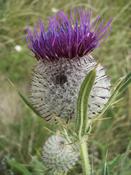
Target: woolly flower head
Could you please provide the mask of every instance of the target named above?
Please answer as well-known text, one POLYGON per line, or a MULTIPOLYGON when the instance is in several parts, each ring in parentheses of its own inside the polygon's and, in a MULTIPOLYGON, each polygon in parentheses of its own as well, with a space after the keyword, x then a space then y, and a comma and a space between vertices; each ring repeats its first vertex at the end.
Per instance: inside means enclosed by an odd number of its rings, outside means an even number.
POLYGON ((76 149, 75 145, 72 145, 74 144, 68 142, 63 136, 58 135, 54 135, 50 137, 49 137, 47 141, 45 143, 43 147, 43 161, 46 167, 54 174, 65 172, 67 172, 71 169, 72 169, 74 165, 75 165, 78 160, 79 156, 78 151, 76 149))
MULTIPOLYGON (((97 47, 107 34, 110 27, 110 20, 105 26, 103 21, 100 23, 100 17, 97 17, 95 21, 91 22, 91 13, 84 10, 79 9, 72 11, 69 18, 64 12, 58 12, 56 15, 49 19, 49 23, 48 27, 46 31, 42 22, 39 22, 39 30, 36 26, 33 33, 28 29, 27 39, 29 48, 31 49, 38 61, 34 71, 31 88, 31 101, 33 105, 40 114, 48 120, 53 118, 54 114, 61 117, 68 119, 75 116, 75 112, 78 94, 81 84, 85 77, 91 70, 95 68, 97 64, 93 57, 89 53, 97 47)), ((104 68, 99 64, 96 69, 96 78, 90 97, 88 107, 88 116, 91 118, 101 111, 110 96, 110 82, 106 76, 104 68)))

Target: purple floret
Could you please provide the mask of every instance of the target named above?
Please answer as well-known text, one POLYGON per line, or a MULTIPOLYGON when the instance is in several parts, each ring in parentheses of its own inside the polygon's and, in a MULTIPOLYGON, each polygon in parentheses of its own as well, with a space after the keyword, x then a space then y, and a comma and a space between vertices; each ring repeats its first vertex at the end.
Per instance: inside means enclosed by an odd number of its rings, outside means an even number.
POLYGON ((104 40, 108 33, 111 25, 111 20, 105 24, 103 20, 102 21, 100 17, 97 17, 93 22, 91 19, 91 12, 85 10, 79 9, 71 11, 69 18, 63 11, 58 12, 58 13, 54 16, 49 19, 49 23, 47 29, 45 30, 44 24, 40 20, 38 25, 34 27, 34 32, 33 32, 29 29, 28 28, 27 40, 29 48, 31 49, 37 59, 53 61, 62 58, 67 58, 71 59, 75 57, 81 57, 88 54, 89 53, 99 46, 100 43, 104 40))

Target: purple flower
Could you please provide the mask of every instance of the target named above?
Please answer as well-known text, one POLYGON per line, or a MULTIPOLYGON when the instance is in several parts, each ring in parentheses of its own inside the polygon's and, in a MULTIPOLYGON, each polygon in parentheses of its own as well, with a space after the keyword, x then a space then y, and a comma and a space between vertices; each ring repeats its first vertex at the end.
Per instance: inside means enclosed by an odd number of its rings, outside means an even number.
POLYGON ((71 59, 75 57, 81 57, 88 54, 100 45, 100 43, 104 40, 108 33, 111 25, 111 20, 105 24, 105 22, 99 17, 98 17, 93 21, 91 18, 91 11, 81 10, 83 9, 76 9, 72 11, 71 12, 69 17, 62 11, 59 12, 54 16, 49 19, 49 23, 47 29, 45 29, 45 27, 41 20, 38 24, 39 25, 36 25, 33 32, 29 29, 28 28, 27 40, 29 48, 31 49, 37 59, 53 61, 60 58, 67 58, 71 59))
MULTIPOLYGON (((97 63, 93 57, 89 53, 99 46, 102 41, 104 40, 108 33, 110 26, 111 22, 110 20, 107 24, 98 17, 93 21, 91 21, 91 13, 81 9, 76 9, 70 12, 70 18, 64 12, 60 11, 54 16, 49 19, 49 23, 46 30, 41 20, 35 27, 33 32, 28 28, 27 42, 29 47, 35 55, 38 60, 36 67, 35 67, 32 79, 30 97, 30 101, 34 108, 39 112, 40 116, 44 117, 48 121, 55 119, 57 117, 55 116, 64 118, 68 120, 76 116, 76 107, 79 90, 82 83, 85 77, 90 71, 96 67, 97 63)), ((96 77, 95 82, 92 89, 88 103, 88 117, 91 118, 95 117, 102 109, 107 102, 110 96, 110 81, 106 75, 104 67, 98 64, 96 71, 96 77)))

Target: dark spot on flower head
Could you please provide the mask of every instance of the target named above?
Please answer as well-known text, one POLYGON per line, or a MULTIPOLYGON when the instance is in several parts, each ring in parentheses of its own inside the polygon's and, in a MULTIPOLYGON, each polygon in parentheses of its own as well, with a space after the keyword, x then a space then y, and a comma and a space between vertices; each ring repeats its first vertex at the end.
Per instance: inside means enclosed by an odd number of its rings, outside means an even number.
POLYGON ((60 141, 60 144, 61 146, 65 144, 65 142, 64 141, 60 141))
POLYGON ((97 113, 93 112, 91 113, 95 115, 97 113))
POLYGON ((39 21, 39 24, 35 26, 34 31, 33 33, 29 27, 27 30, 27 41, 29 49, 34 53, 35 57, 39 60, 43 60, 52 61, 57 60, 60 58, 67 58, 71 59, 77 57, 81 57, 91 52, 100 45, 100 44, 106 37, 110 28, 111 20, 109 22, 105 23, 99 16, 93 21, 91 18, 91 11, 88 11, 80 9, 76 9, 72 11, 71 10, 70 16, 66 15, 63 11, 58 12, 55 16, 51 17, 50 17, 48 26, 46 31, 44 25, 42 21, 39 21))
POLYGON ((61 75, 57 75, 55 80, 55 84, 63 85, 63 84, 67 82, 67 76, 63 74, 59 74, 61 75))

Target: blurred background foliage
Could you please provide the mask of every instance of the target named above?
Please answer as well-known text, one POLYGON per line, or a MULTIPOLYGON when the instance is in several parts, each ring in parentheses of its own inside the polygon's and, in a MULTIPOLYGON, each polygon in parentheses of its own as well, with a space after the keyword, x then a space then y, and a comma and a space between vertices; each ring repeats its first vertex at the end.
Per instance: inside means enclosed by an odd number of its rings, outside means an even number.
MULTIPOLYGON (((131 0, 81 0, 49 0, 0 0, 0 175, 28 175, 32 174, 37 175, 48 175, 41 160, 41 147, 45 140, 50 134, 44 127, 44 121, 36 116, 27 108, 18 95, 15 89, 10 86, 8 79, 12 80, 18 89, 27 95, 31 78, 32 69, 36 62, 35 58, 33 58, 31 52, 28 50, 25 37, 27 25, 32 28, 38 19, 41 18, 47 25, 48 18, 59 10, 63 10, 68 13, 72 7, 83 7, 87 9, 92 9, 94 15, 100 15, 106 19, 112 18, 113 20, 111 33, 107 40, 97 49, 93 53, 94 57, 98 59, 102 64, 106 66, 108 75, 111 79, 113 86, 118 79, 130 71, 131 67, 131 0)), ((106 114, 102 119, 97 120, 94 124, 93 130, 90 136, 90 160, 92 164, 93 175, 131 175, 131 87, 128 87, 128 89, 117 103, 106 114)), ((80 174, 81 170, 78 164, 75 169, 68 174, 75 175, 80 174)))

